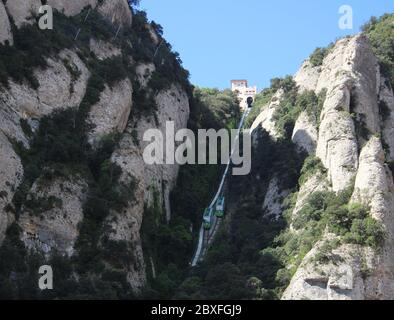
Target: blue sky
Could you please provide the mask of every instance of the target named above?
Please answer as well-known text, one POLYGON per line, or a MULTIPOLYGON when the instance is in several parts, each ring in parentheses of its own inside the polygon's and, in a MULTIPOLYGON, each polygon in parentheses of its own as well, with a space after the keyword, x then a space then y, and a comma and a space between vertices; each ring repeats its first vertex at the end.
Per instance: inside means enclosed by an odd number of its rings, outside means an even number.
POLYGON ((325 46, 339 37, 359 32, 360 26, 371 17, 394 12, 394 0, 237 0, 142 0, 139 8, 147 11, 149 19, 163 25, 165 37, 180 54, 185 67, 191 74, 191 82, 197 86, 227 88, 231 79, 242 78, 248 79, 250 85, 257 85, 259 90, 269 85, 271 78, 295 73, 304 59, 318 46, 325 46), (341 15, 337 12, 342 5, 350 5, 353 10, 353 30, 342 30, 337 26, 341 15))

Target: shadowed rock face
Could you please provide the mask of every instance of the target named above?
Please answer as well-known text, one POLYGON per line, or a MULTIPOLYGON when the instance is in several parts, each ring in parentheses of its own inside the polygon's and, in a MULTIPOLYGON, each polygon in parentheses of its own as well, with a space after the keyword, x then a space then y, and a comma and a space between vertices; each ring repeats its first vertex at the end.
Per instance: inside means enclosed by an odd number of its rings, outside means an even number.
POLYGON ((38 179, 31 189, 28 199, 48 198, 53 197, 54 201, 52 208, 40 215, 35 214, 31 208, 27 207, 23 208, 23 213, 18 221, 22 229, 22 240, 27 248, 37 250, 49 255, 54 250, 64 255, 72 256, 74 252, 74 245, 79 234, 78 225, 82 222, 83 216, 83 206, 87 193, 87 183, 79 177, 71 177, 67 178, 59 178, 49 182, 42 179, 38 179))
POLYGON ((8 40, 11 45, 13 42, 13 36, 11 32, 11 28, 9 19, 5 8, 3 2, 0 2, 0 43, 3 44, 8 40))
MULTIPOLYGON (((136 290, 141 288, 145 282, 145 264, 141 246, 140 231, 143 216, 144 204, 153 205, 154 201, 154 193, 158 192, 159 197, 158 202, 163 203, 167 219, 171 218, 170 197, 170 192, 175 185, 179 169, 179 165, 147 165, 143 159, 143 150, 150 142, 142 140, 145 131, 151 128, 155 121, 154 116, 140 119, 135 119, 129 122, 117 149, 112 156, 111 160, 122 168, 122 181, 127 184, 134 178, 137 182, 135 195, 137 200, 131 204, 121 214, 114 212, 108 219, 113 231, 109 235, 110 239, 125 240, 133 243, 136 266, 132 266, 132 271, 128 272, 128 277, 136 290)), ((190 112, 188 98, 185 92, 178 85, 174 85, 169 89, 161 92, 155 97, 158 107, 156 128, 165 134, 166 121, 175 121, 175 131, 186 127, 190 112)))
POLYGON ((383 77, 381 77, 380 86, 380 99, 381 103, 384 103, 387 108, 386 113, 388 113, 388 117, 382 117, 383 135, 384 142, 389 146, 389 160, 392 161, 394 160, 394 96, 392 88, 391 88, 383 77))
POLYGON ((5 233, 7 228, 14 220, 13 214, 7 210, 7 206, 11 201, 19 185, 23 178, 23 167, 21 161, 15 152, 11 143, 6 136, 0 130, 0 177, 1 175, 0 184, 0 244, 4 239, 5 233))
POLYGON ((291 192, 288 190, 281 190, 280 186, 280 182, 278 178, 274 177, 270 182, 264 199, 263 206, 263 211, 265 215, 274 218, 279 218, 283 210, 282 204, 285 197, 291 192))

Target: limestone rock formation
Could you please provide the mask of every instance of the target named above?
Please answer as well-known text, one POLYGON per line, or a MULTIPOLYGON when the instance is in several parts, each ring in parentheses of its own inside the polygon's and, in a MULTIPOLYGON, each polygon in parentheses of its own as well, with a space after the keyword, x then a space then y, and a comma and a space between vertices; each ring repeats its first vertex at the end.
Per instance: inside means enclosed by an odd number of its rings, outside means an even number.
POLYGON ((145 178, 145 164, 142 157, 142 153, 133 136, 133 130, 128 127, 123 136, 118 149, 114 153, 111 160, 122 168, 122 172, 121 181, 126 184, 136 180, 135 201, 131 202, 127 208, 126 207, 122 213, 112 212, 106 221, 111 228, 109 235, 110 240, 125 240, 131 243, 133 248, 134 263, 127 275, 129 282, 134 289, 138 291, 143 287, 146 282, 145 265, 141 242, 140 230, 142 222, 146 195, 145 178))
POLYGON ((371 214, 376 220, 381 221, 385 228, 386 233, 386 237, 382 252, 379 257, 379 265, 372 274, 370 283, 375 291, 367 292, 369 296, 376 294, 375 298, 392 299, 394 294, 394 217, 392 209, 394 205, 394 187, 392 174, 385 163, 385 156, 380 139, 376 137, 372 137, 364 147, 361 152, 360 157, 360 163, 355 182, 355 189, 352 198, 352 200, 369 206, 371 214))
POLYGON ((171 213, 169 194, 175 185, 179 167, 177 164, 146 164, 143 158, 143 151, 150 141, 144 141, 143 137, 146 130, 151 129, 153 125, 165 135, 166 121, 174 121, 175 130, 186 128, 189 115, 189 103, 186 93, 177 86, 173 85, 170 89, 159 93, 155 99, 158 105, 157 120, 156 125, 154 117, 137 119, 130 122, 120 142, 119 147, 112 156, 112 161, 122 168, 122 181, 127 184, 134 180, 137 184, 135 195, 136 199, 120 214, 114 212, 108 220, 112 229, 110 239, 127 240, 133 242, 136 266, 131 267, 133 271, 128 273, 129 282, 136 289, 142 288, 145 281, 145 266, 141 246, 140 231, 145 204, 153 206, 156 200, 159 204, 164 203, 165 215, 170 219, 171 213))
POLYGON ((345 84, 338 86, 338 89, 328 93, 322 112, 316 155, 321 159, 323 164, 328 170, 329 178, 333 185, 333 190, 336 191, 342 190, 347 187, 349 183, 354 176, 358 163, 358 147, 354 124, 348 109, 350 101, 349 88, 345 84), (342 111, 341 107, 348 108, 342 111))
MULTIPOLYGON (((187 96, 185 92, 177 86, 173 85, 170 89, 159 93, 156 97, 156 102, 158 106, 157 116, 157 124, 153 125, 155 121, 154 117, 143 118, 132 121, 128 126, 127 131, 130 135, 125 135, 121 142, 120 150, 124 148, 132 150, 140 150, 139 157, 142 157, 142 153, 145 148, 151 141, 143 141, 144 133, 154 125, 165 137, 167 121, 173 121, 175 132, 180 129, 186 128, 190 110, 187 96), (135 138, 131 139, 134 134, 135 138), (135 141, 139 141, 138 145, 135 141)), ((155 164, 153 165, 145 165, 143 169, 144 173, 143 176, 144 180, 145 196, 144 200, 151 204, 153 200, 153 194, 154 190, 159 191, 164 200, 165 206, 167 210, 166 214, 168 218, 170 217, 169 194, 175 183, 178 170, 178 164, 155 164)), ((134 157, 136 153, 120 161, 116 151, 113 160, 122 167, 128 168, 135 161, 134 157)), ((138 163, 142 164, 141 158, 138 163)), ((127 168, 126 172, 131 172, 127 168)))
POLYGON ((288 194, 290 193, 289 190, 281 190, 280 180, 276 177, 271 179, 269 184, 268 189, 265 196, 263 204, 263 210, 265 215, 275 218, 279 218, 283 210, 283 201, 288 194))
POLYGON ((293 216, 296 216, 305 204, 308 197, 314 193, 322 191, 330 190, 329 182, 328 182, 327 178, 324 173, 320 172, 316 172, 316 173, 309 177, 301 186, 297 195, 296 203, 294 209, 292 213, 293 216))
POLYGON ((1 175, 0 184, 0 245, 4 238, 7 227, 15 220, 11 212, 7 208, 11 202, 14 194, 23 178, 23 167, 20 159, 15 152, 11 143, 7 137, 0 131, 0 177, 1 175))
POLYGON ((92 38, 90 40, 90 49, 96 56, 99 60, 103 60, 116 57, 121 55, 121 50, 110 43, 92 38))
POLYGON ((155 67, 153 63, 148 63, 146 64, 140 64, 136 66, 136 70, 137 80, 138 80, 141 87, 144 88, 146 87, 152 75, 156 68, 155 67))
POLYGON ((372 248, 345 244, 341 245, 330 253, 330 261, 324 263, 317 258, 319 252, 326 242, 331 242, 337 238, 333 235, 326 234, 323 240, 317 243, 304 259, 293 278, 289 286, 283 295, 281 299, 301 299, 336 300, 391 299, 393 295, 393 235, 393 218, 391 210, 394 198, 394 188, 392 176, 384 164, 384 155, 380 140, 373 136, 361 151, 360 160, 353 196, 351 201, 365 204, 370 207, 372 216, 383 223, 386 228, 387 235, 383 249, 379 252, 372 248))
POLYGON ((66 0, 68 1, 60 0, 48 0, 47 3, 49 5, 61 12, 62 12, 67 16, 71 16, 79 14, 85 7, 90 6, 93 8, 97 7, 98 1, 96 0, 66 0))
POLYGON ((313 154, 315 152, 317 143, 318 131, 315 125, 308 115, 304 110, 300 115, 297 120, 293 131, 292 140, 297 146, 300 151, 305 151, 309 154, 313 154))
POLYGON ((321 67, 319 66, 314 67, 309 60, 304 61, 301 67, 294 77, 294 80, 297 84, 299 88, 299 92, 301 92, 307 90, 315 90, 318 82, 321 70, 321 67))
MULTIPOLYGON (((175 185, 179 167, 175 164, 156 164, 149 166, 144 162, 143 155, 144 148, 150 141, 143 141, 144 133, 149 129, 158 129, 165 134, 167 121, 173 121, 175 130, 186 128, 189 117, 189 97, 180 84, 174 83, 166 90, 155 92, 149 86, 149 81, 156 68, 154 63, 125 53, 121 46, 110 39, 94 38, 93 34, 88 43, 92 56, 86 54, 86 43, 54 53, 46 57, 46 67, 34 69, 30 81, 8 77, 8 86, 0 85, 0 172, 2 176, 0 183, 0 245, 5 238, 7 228, 14 223, 20 227, 21 231, 19 236, 28 251, 43 253, 48 260, 53 252, 58 252, 66 258, 73 258, 80 252, 75 247, 81 228, 86 221, 84 215, 93 183, 99 185, 101 177, 97 178, 89 157, 101 158, 92 154, 98 151, 98 143, 103 136, 117 132, 121 134, 119 145, 114 145, 115 151, 107 156, 105 164, 110 164, 109 159, 121 169, 120 180, 113 183, 128 185, 135 184, 135 189, 124 209, 120 212, 108 207, 103 218, 103 230, 97 241, 98 250, 111 240, 120 245, 126 244, 130 260, 123 273, 136 294, 146 285, 145 265, 140 232, 145 206, 151 206, 157 201, 166 219, 171 217, 170 194, 175 185), (38 164, 30 158, 30 153, 45 151, 37 147, 34 133, 39 129, 42 116, 51 116, 54 112, 72 108, 78 109, 82 105, 88 108, 87 116, 82 125, 83 136, 66 132, 58 138, 71 145, 70 154, 74 151, 73 147, 80 148, 82 163, 51 163, 58 160, 39 159, 38 164), (101 61, 118 57, 127 60, 131 69, 135 69, 135 80, 131 77, 110 83, 98 65, 101 61), (132 80, 148 94, 154 94, 154 105, 150 114, 136 112, 130 116, 134 109, 132 80), (16 191, 23 199, 22 203, 13 203, 16 191), (53 165, 65 170, 66 174, 51 171, 53 165), (85 134, 90 146, 84 142, 85 134)), ((112 22, 114 28, 121 27, 126 29, 132 25, 132 12, 126 0, 93 0, 71 1, 48 0, 47 4, 68 16, 78 15, 85 7, 90 6, 112 22)), ((13 19, 18 27, 33 23, 33 17, 41 4, 40 0, 18 1, 8 0, 6 7, 0 1, 0 14, 1 22, 0 43, 13 42, 9 17, 13 19)), ((158 45, 159 37, 146 21, 154 45, 158 45)), ((110 185, 111 191, 116 192, 118 187, 110 185)), ((121 45, 135 46, 130 41, 121 45)), ((79 275, 75 274, 76 282, 79 275)))
POLYGON ((131 25, 132 21, 132 13, 128 5, 127 1, 121 0, 109 0, 111 1, 106 0, 100 5, 98 9, 100 13, 107 17, 113 24, 120 25, 127 27, 131 25))
POLYGON ((375 133, 379 131, 378 112, 376 97, 378 88, 377 61, 367 40, 364 36, 357 36, 340 40, 324 60, 322 71, 317 84, 316 93, 327 88, 327 96, 322 110, 317 149, 317 155, 329 171, 329 177, 333 184, 333 191, 344 189, 354 175, 358 165, 358 143, 362 143, 363 137, 356 131, 367 130, 371 133, 375 133), (356 121, 353 121, 351 113, 356 115, 356 121))
POLYGON ((54 8, 63 13, 67 16, 73 16, 78 14, 85 8, 89 6, 94 9, 97 8, 99 12, 109 19, 113 24, 126 26, 130 26, 132 22, 132 13, 130 9, 126 0, 106 0, 102 1, 94 0, 70 0, 66 1, 60 0, 48 0, 48 5, 50 5, 54 8))
POLYGON ((389 154, 388 156, 390 161, 394 161, 394 97, 393 90, 388 82, 382 76, 380 83, 381 84, 379 96, 379 107, 382 118, 382 127, 383 141, 388 145, 389 149, 389 154))
POLYGON ((259 126, 267 131, 272 137, 277 138, 279 135, 275 126, 275 122, 273 118, 275 112, 279 106, 284 94, 283 90, 280 89, 274 96, 271 101, 267 106, 263 108, 261 112, 258 116, 253 123, 251 127, 251 133, 259 126))
POLYGON ((370 213, 376 220, 381 221, 387 233, 385 242, 381 251, 364 246, 343 244, 332 250, 329 261, 319 261, 319 254, 326 242, 335 241, 336 236, 326 233, 323 237, 304 258, 281 299, 392 299, 394 291, 393 262, 394 247, 393 242, 393 216, 394 192, 392 175, 386 164, 380 136, 382 131, 382 137, 389 147, 388 159, 392 158, 392 123, 390 111, 393 107, 392 90, 381 77, 376 58, 367 39, 362 35, 339 40, 323 61, 317 81, 315 71, 306 64, 296 77, 299 86, 317 93, 327 88, 327 97, 321 114, 316 153, 327 169, 328 181, 316 176, 310 177, 301 187, 293 214, 297 214, 302 207, 307 196, 315 191, 326 190, 340 191, 350 185, 355 177, 354 191, 351 201, 364 204, 370 208, 370 213), (384 100, 385 117, 381 120, 383 111, 378 112, 384 100))
POLYGON ((36 90, 32 89, 29 85, 16 83, 10 80, 10 90, 2 89, 0 92, 0 98, 3 103, 18 112, 21 116, 28 117, 39 117, 47 114, 59 108, 78 106, 82 100, 86 90, 87 82, 90 74, 86 67, 77 54, 69 50, 63 50, 56 59, 50 58, 47 61, 49 67, 43 70, 37 68, 34 73, 39 83, 39 88, 36 90), (72 69, 79 75, 75 78, 70 72, 68 68, 72 69))
POLYGON ((1 1, 0 6, 0 44, 4 44, 7 40, 12 46, 13 42, 13 36, 11 32, 11 27, 9 19, 3 3, 1 1))
POLYGON ((89 141, 92 145, 96 145, 103 136, 112 133, 119 132, 119 133, 123 132, 126 127, 130 114, 132 103, 132 95, 133 89, 130 80, 126 79, 116 84, 111 88, 107 85, 102 93, 101 93, 99 102, 92 106, 89 115, 88 120, 93 126, 93 128, 89 135, 89 141))
POLYGON ((343 245, 333 250, 331 254, 331 258, 329 263, 320 263, 317 256, 318 252, 327 241, 332 241, 336 238, 332 235, 327 235, 324 240, 318 242, 315 246, 305 257, 302 263, 293 277, 289 286, 284 293, 282 297, 283 300, 361 300, 365 298, 365 287, 363 271, 367 268, 371 268, 374 264, 374 252, 369 248, 364 248, 360 246, 352 245, 343 245))
POLYGON ((39 15, 39 9, 42 4, 40 0, 29 0, 19 1, 13 0, 15 1, 7 1, 6 4, 7 11, 14 21, 15 25, 19 28, 25 24, 31 24, 35 22, 34 17, 39 15))
POLYGON ((0 88, 0 103, 2 107, 0 109, 0 122, 2 130, 10 137, 22 142, 27 143, 26 138, 21 128, 20 123, 20 119, 38 119, 58 109, 79 106, 85 94, 88 80, 90 73, 77 54, 72 51, 66 49, 59 54, 59 58, 47 58, 48 68, 42 70, 36 68, 34 74, 39 83, 39 87, 36 91, 26 83, 21 84, 9 79, 9 89, 5 88, 0 88), (71 74, 70 69, 73 70, 71 74))
POLYGON ((82 207, 86 197, 87 187, 87 183, 77 176, 66 178, 57 178, 52 181, 47 181, 43 178, 37 180, 30 191, 27 204, 24 208, 18 223, 22 229, 22 234, 21 238, 27 248, 38 250, 47 254, 54 250, 64 255, 72 256, 74 252, 74 245, 79 233, 79 224, 83 218, 83 211, 82 207), (48 206, 46 211, 42 212, 38 215, 34 209, 43 209, 39 204, 46 203, 48 206))

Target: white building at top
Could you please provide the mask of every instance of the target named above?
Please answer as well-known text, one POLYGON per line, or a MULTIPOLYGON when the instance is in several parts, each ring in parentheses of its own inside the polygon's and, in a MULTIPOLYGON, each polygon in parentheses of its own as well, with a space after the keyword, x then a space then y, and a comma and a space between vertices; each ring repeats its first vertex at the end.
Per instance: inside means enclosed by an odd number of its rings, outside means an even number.
POLYGON ((248 87, 248 81, 246 80, 231 80, 231 90, 238 93, 238 97, 240 101, 240 106, 241 110, 245 110, 247 107, 247 99, 248 97, 252 97, 254 99, 257 93, 257 88, 256 86, 252 87, 248 87))

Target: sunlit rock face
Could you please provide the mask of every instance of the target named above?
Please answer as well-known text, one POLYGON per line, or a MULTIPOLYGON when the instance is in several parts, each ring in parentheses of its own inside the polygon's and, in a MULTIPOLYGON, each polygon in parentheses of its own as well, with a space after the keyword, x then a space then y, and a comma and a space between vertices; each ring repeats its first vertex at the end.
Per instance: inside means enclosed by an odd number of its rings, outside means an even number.
POLYGON ((296 121, 295 126, 293 131, 292 140, 297 146, 298 150, 302 152, 303 151, 309 154, 314 154, 316 148, 318 135, 318 131, 316 125, 313 121, 304 110, 300 115, 296 121))
POLYGON ((133 89, 130 80, 126 79, 116 84, 111 88, 107 85, 102 93, 101 93, 99 102, 92 106, 90 111, 88 120, 90 124, 92 124, 93 129, 89 134, 89 141, 92 145, 96 145, 104 136, 115 132, 122 133, 126 127, 132 107, 132 97, 133 89))
POLYGON ((275 126, 275 122, 273 118, 275 113, 279 107, 280 103, 283 98, 284 94, 283 90, 280 89, 273 97, 268 105, 262 108, 262 110, 253 123, 251 127, 252 133, 256 128, 260 127, 267 131, 274 139, 278 138, 279 134, 275 126))
POLYGON ((68 1, 60 0, 48 0, 47 3, 49 5, 68 16, 71 16, 79 14, 85 7, 90 6, 94 8, 97 6, 98 2, 97 0, 66 0, 68 1))
MULTIPOLYGON (((332 251, 335 261, 323 263, 316 258, 326 242, 335 240, 336 236, 326 232, 322 240, 315 244, 313 248, 305 257, 290 282, 281 299, 343 300, 380 299, 392 299, 394 295, 393 259, 394 249, 393 239, 394 195, 393 180, 391 172, 385 164, 386 160, 382 145, 382 140, 387 146, 386 158, 392 159, 392 119, 390 111, 383 120, 379 110, 379 105, 383 100, 388 110, 393 108, 393 93, 381 76, 376 58, 367 39, 363 36, 358 35, 339 40, 324 60, 322 66, 312 67, 307 60, 295 77, 300 90, 313 90, 317 94, 324 89, 328 91, 321 115, 317 138, 316 156, 320 158, 327 172, 309 177, 303 184, 300 189, 293 215, 297 214, 303 208, 306 198, 312 193, 324 190, 340 191, 354 184, 354 190, 350 202, 361 203, 369 207, 371 216, 381 222, 387 233, 382 250, 378 251, 369 247, 354 245, 341 245, 332 251)), ((300 124, 296 124, 292 141, 306 150, 305 139, 293 140, 300 128, 300 124)), ((302 114, 297 122, 303 123, 302 114)))
POLYGON ((121 0, 105 0, 98 8, 99 12, 108 18, 113 24, 120 25, 127 27, 131 25, 132 21, 132 13, 128 5, 127 1, 121 0))
POLYGON ((42 4, 40 0, 27 0, 23 1, 6 1, 6 7, 9 15, 13 20, 15 24, 18 28, 22 27, 25 24, 33 24, 35 21, 35 17, 39 16, 39 9, 42 4))

